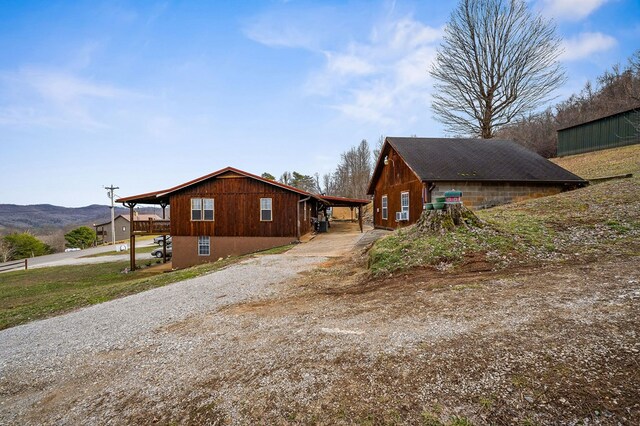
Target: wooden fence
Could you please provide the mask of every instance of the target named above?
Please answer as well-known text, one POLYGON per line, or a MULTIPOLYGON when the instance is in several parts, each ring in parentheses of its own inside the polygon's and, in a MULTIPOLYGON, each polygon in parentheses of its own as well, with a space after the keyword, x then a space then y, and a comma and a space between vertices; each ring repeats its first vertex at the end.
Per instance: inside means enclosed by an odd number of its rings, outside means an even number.
POLYGON ((1 264, 0 265, 0 272, 3 272, 11 270, 20 269, 24 268, 24 270, 28 270, 28 262, 26 258, 25 259, 16 261, 9 262, 1 264))

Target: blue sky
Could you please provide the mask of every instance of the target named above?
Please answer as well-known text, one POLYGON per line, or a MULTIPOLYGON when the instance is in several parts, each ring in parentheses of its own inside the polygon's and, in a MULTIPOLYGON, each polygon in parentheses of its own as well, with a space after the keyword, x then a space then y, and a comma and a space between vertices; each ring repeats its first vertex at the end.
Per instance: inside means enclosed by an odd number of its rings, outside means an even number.
MULTIPOLYGON (((103 185, 119 185, 119 196, 131 195, 169 187, 229 165, 259 174, 266 171, 278 176, 285 170, 310 174, 331 172, 343 151, 365 138, 373 145, 381 135, 447 136, 430 111, 431 80, 427 72, 454 2, 400 1, 158 1, 41 1, 0 1, 0 199, 0 203, 31 204, 45 203, 74 206, 108 202, 103 185)), ((561 98, 576 91, 613 64, 624 61, 640 44, 640 3, 636 0, 533 0, 529 6, 554 19, 566 46, 562 59, 570 79, 556 94, 561 98)))

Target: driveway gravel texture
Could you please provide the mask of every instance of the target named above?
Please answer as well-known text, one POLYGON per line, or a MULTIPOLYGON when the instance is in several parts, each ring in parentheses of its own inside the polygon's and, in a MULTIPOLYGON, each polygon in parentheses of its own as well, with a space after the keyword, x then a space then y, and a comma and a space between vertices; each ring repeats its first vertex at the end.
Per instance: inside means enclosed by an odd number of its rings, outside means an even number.
MULTIPOLYGON (((459 424, 594 424, 640 424, 640 274, 637 255, 597 257, 583 261, 493 270, 473 259, 454 274, 427 268, 373 280, 367 275, 366 258, 359 250, 351 258, 313 256, 291 253, 256 257, 211 274, 64 315, 0 332, 0 424, 438 424, 459 420, 459 424)), ((637 244, 628 249, 637 253, 637 244)))
MULTIPOLYGON (((131 386, 144 385, 140 391, 154 393, 163 390, 146 388, 144 384, 150 379, 148 367, 166 365, 162 377, 169 377, 178 374, 175 385, 180 386, 180 372, 169 365, 171 359, 155 358, 154 354, 161 353, 177 360, 184 360, 196 347, 197 341, 167 340, 161 330, 166 326, 188 318, 217 311, 220 307, 248 299, 270 296, 282 282, 324 260, 326 258, 273 256, 256 257, 211 274, 87 308, 65 315, 23 325, 0 332, 0 424, 31 423, 107 423, 119 418, 123 420, 122 413, 106 411, 101 413, 95 405, 131 386), (37 413, 46 401, 56 401, 55 393, 79 402, 61 412, 37 413), (115 360, 126 361, 128 367, 111 371, 115 360), (105 380, 111 389, 103 389, 107 394, 94 394, 105 380), (151 358, 140 364, 135 360, 143 353, 151 358), (114 372, 117 376, 128 371, 126 381, 115 380, 114 372)), ((215 339, 214 345, 224 340, 215 339)))

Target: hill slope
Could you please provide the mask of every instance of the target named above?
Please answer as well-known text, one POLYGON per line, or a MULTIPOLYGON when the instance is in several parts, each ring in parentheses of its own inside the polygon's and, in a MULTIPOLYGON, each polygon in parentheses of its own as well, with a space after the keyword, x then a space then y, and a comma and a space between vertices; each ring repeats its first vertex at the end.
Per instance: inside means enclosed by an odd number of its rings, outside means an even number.
POLYGON ((598 151, 564 157, 551 159, 551 161, 577 175, 587 179, 601 178, 602 177, 632 173, 640 173, 640 144, 598 151))
POLYGON ((597 257, 608 253, 627 254, 637 254, 640 250, 640 178, 636 178, 613 181, 554 196, 494 208, 478 212, 478 216, 487 224, 483 228, 461 229, 442 235, 430 235, 418 232, 414 227, 408 227, 378 241, 370 252, 370 266, 375 275, 416 267, 431 266, 443 270, 453 269, 480 260, 489 264, 488 268, 499 269, 519 264, 543 263, 549 261, 567 261, 597 257))
MULTIPOLYGON (((0 233, 4 230, 21 229, 30 229, 30 230, 58 228, 59 229, 71 226, 90 225, 94 223, 102 223, 110 220, 110 207, 106 205, 92 205, 84 207, 75 208, 71 208, 46 204, 26 205, 0 204, 0 233)), ((130 210, 120 207, 116 207, 116 214, 126 214, 130 210)), ((158 209, 149 208, 139 210, 143 213, 158 213, 158 209)))

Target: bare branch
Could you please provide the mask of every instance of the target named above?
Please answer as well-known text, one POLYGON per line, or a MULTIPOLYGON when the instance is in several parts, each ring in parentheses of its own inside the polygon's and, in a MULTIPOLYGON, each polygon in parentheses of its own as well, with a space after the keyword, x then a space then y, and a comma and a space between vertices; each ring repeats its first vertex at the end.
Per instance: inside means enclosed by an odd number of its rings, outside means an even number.
POLYGON ((538 108, 550 99, 550 93, 566 81, 565 75, 559 64, 560 42, 553 24, 540 16, 531 14, 523 0, 463 0, 452 14, 445 30, 444 40, 429 73, 436 81, 432 107, 437 117, 454 134, 479 136, 485 138, 493 137, 497 129, 538 108))

